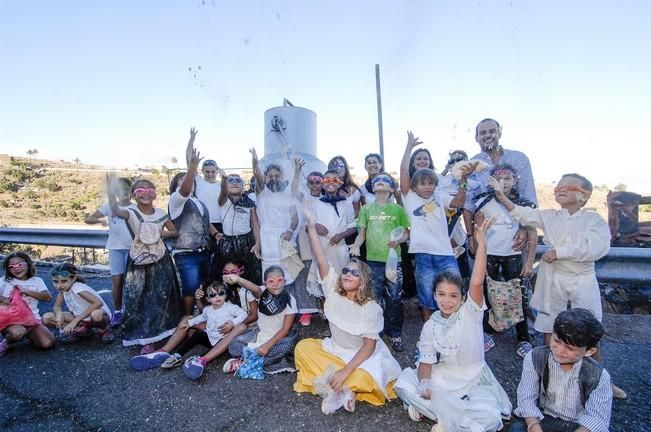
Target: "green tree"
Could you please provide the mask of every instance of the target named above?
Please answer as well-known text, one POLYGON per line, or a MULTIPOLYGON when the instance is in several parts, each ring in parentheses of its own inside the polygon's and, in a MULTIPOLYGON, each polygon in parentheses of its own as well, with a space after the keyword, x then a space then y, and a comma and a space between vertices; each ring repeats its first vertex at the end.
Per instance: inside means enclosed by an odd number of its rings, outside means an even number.
POLYGON ((619 192, 623 192, 627 190, 627 185, 623 183, 619 183, 614 187, 614 191, 619 192))
POLYGON ((76 169, 79 170, 79 166, 80 162, 81 162, 79 158, 75 158, 74 161, 76 165, 76 169))

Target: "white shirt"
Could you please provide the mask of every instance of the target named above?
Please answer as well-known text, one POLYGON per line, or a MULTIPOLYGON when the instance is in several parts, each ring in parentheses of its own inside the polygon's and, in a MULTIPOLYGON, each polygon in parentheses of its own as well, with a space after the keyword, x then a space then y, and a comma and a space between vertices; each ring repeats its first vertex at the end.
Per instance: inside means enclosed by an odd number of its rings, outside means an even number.
POLYGON ((222 223, 223 234, 230 236, 237 236, 249 233, 252 229, 251 214, 255 207, 248 207, 236 205, 227 197, 225 204, 220 207, 220 219, 222 223))
POLYGON ((425 253, 433 255, 454 256, 448 234, 447 221, 444 208, 448 208, 454 197, 446 193, 441 193, 437 188, 432 197, 425 199, 420 197, 414 192, 410 190, 405 196, 403 193, 403 205, 411 223, 409 253, 425 253))
POLYGON ((494 218, 494 222, 486 233, 487 247, 487 254, 495 256, 504 256, 521 255, 521 252, 513 250, 513 239, 519 229, 519 223, 514 219, 506 208, 495 199, 491 199, 487 204, 480 209, 486 220, 494 218))
MULTIPOLYGON (((3 277, 0 281, 0 291, 3 297, 9 297, 14 286, 18 286, 21 290, 28 290, 36 292, 49 292, 49 291, 43 280, 39 277, 34 276, 26 280, 21 280, 14 278, 8 281, 3 277)), ((22 298, 29 307, 34 315, 35 319, 41 320, 38 307, 38 300, 28 295, 22 294, 22 298)))
MULTIPOLYGON (((149 215, 144 213, 138 209, 137 205, 133 203, 129 208, 139 213, 142 218, 144 222, 154 222, 158 221, 157 225, 158 225, 160 230, 162 231, 166 221, 170 218, 165 211, 158 208, 154 208, 154 213, 149 215)), ((133 231, 137 236, 140 231, 140 221, 137 216, 134 215, 132 210, 129 210, 129 217, 128 222, 132 228, 133 231)))
POLYGON ((240 307, 229 302, 225 302, 224 304, 217 308, 212 305, 208 305, 204 307, 202 314, 189 320, 188 325, 193 326, 202 322, 206 322, 206 327, 205 331, 212 345, 216 345, 225 335, 219 331, 219 328, 227 322, 232 321, 235 326, 243 322, 247 316, 246 312, 240 307))
POLYGON ((79 282, 75 282, 69 290, 63 293, 64 300, 68 309, 75 317, 80 315, 92 304, 81 296, 80 293, 85 292, 89 293, 92 296, 100 300, 102 305, 101 308, 110 318, 112 316, 111 312, 107 305, 98 293, 86 284, 79 282))
POLYGON ((211 223, 221 223, 220 212, 218 203, 218 199, 221 191, 221 186, 220 182, 210 183, 201 177, 196 175, 195 182, 195 194, 198 199, 205 204, 208 209, 211 223))
MULTIPOLYGON (((127 227, 125 220, 117 216, 113 216, 109 204, 105 204, 99 207, 98 211, 108 219, 109 234, 105 249, 111 250, 122 249, 130 249, 133 239, 127 227)), ((117 206, 122 210, 128 210, 129 206, 117 206)))
POLYGON ((186 204, 189 199, 194 202, 198 209, 200 214, 203 216, 204 210, 203 206, 201 204, 199 199, 191 195, 184 197, 180 192, 176 191, 170 195, 170 199, 168 204, 169 208, 169 214, 171 219, 173 220, 177 218, 181 215, 186 204))
MULTIPOLYGON (((297 313, 298 309, 296 301, 294 297, 290 294, 290 302, 286 307, 284 311, 272 316, 265 315, 261 313, 258 313, 258 322, 259 332, 255 341, 248 344, 249 348, 256 348, 262 345, 268 341, 283 328, 284 320, 286 315, 292 315, 297 313)), ((266 288, 265 286, 261 286, 263 293, 266 288)))

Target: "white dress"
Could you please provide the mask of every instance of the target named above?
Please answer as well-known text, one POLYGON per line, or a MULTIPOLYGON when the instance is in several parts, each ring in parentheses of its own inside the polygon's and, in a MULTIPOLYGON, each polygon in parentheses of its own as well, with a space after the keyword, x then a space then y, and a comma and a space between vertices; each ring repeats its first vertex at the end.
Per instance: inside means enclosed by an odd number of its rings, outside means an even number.
POLYGON ((321 282, 325 296, 324 312, 328 320, 332 336, 323 340, 323 349, 341 359, 346 363, 350 362, 360 349, 364 338, 370 338, 376 340, 375 350, 371 356, 358 367, 368 372, 384 393, 389 384, 400 375, 400 366, 391 354, 388 348, 379 335, 383 328, 384 322, 382 308, 373 300, 361 306, 336 292, 336 283, 339 276, 331 266, 327 275, 321 282))
POLYGON ((438 310, 424 325, 418 344, 420 354, 419 363, 432 364, 432 375, 433 397, 429 400, 422 399, 417 392, 418 382, 417 369, 406 368, 399 377, 394 390, 404 402, 414 407, 422 414, 441 423, 445 430, 481 432, 499 430, 502 426, 501 415, 510 416, 512 406, 507 395, 492 373, 484 359, 482 322, 485 305, 479 306, 469 298, 456 313, 445 319, 438 310))

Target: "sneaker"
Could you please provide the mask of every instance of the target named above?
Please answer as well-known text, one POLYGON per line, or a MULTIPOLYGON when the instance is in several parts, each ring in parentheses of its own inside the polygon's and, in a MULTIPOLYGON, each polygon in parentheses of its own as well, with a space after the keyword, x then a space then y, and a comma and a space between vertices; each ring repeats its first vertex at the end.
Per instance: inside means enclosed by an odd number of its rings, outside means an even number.
POLYGON ((80 340, 80 338, 73 333, 73 334, 66 335, 63 330, 64 329, 59 329, 56 334, 56 338, 59 342, 63 344, 67 344, 76 342, 80 340))
POLYGON ((169 353, 162 351, 156 351, 151 353, 142 355, 138 355, 131 358, 129 362, 132 369, 140 371, 156 368, 160 367, 170 355, 169 353))
POLYGON ((154 352, 155 350, 154 345, 152 344, 146 344, 141 348, 140 353, 142 355, 150 354, 154 352))
POLYGON ((305 313, 307 314, 302 314, 298 320, 301 325, 305 327, 310 325, 311 323, 311 318, 312 320, 311 314, 309 314, 305 313))
POLYGON ((392 337, 391 340, 391 346, 394 352, 402 352, 404 349, 400 335, 396 337, 392 337))
POLYGON ((183 364, 182 356, 177 353, 175 353, 171 355, 159 366, 164 369, 169 369, 177 367, 183 364))
POLYGON ((243 363, 242 359, 236 358, 231 358, 224 363, 223 368, 223 372, 229 374, 229 373, 233 373, 239 369, 239 368, 243 363))
POLYGON ((492 336, 486 333, 484 333, 484 352, 488 352, 491 349, 495 347, 495 342, 492 336))
POLYGON ((124 317, 123 315, 123 311, 121 310, 116 310, 114 313, 110 323, 110 328, 114 328, 118 326, 122 323, 124 317))
POLYGON ((110 325, 105 328, 100 330, 100 336, 102 343, 106 344, 111 343, 114 341, 114 336, 110 328, 110 325))
POLYGON ((611 384, 613 396, 613 398, 620 400, 623 400, 627 398, 627 393, 622 389, 618 386, 614 384, 611 384))
POLYGON ((323 399, 321 407, 323 413, 327 415, 332 414, 342 407, 343 407, 344 403, 344 391, 335 392, 331 390, 328 395, 323 399))
POLYGON ((343 407, 345 411, 353 413, 355 410, 355 405, 356 399, 355 394, 352 390, 348 389, 346 389, 345 391, 344 389, 343 402, 344 400, 343 407))
POLYGON ((1 342, 0 340, 0 356, 3 356, 8 351, 9 347, 9 343, 3 338, 1 342))
POLYGON ((423 420, 423 416, 414 406, 410 405, 409 405, 407 409, 408 410, 408 414, 411 420, 416 422, 420 422, 423 420))
POLYGON ((517 346, 516 351, 519 356, 524 359, 524 358, 529 352, 533 350, 533 348, 531 344, 527 341, 520 341, 517 346))
POLYGON ((197 380, 203 373, 206 363, 206 361, 201 357, 197 356, 193 356, 185 361, 183 368, 183 372, 185 376, 192 380, 197 380))

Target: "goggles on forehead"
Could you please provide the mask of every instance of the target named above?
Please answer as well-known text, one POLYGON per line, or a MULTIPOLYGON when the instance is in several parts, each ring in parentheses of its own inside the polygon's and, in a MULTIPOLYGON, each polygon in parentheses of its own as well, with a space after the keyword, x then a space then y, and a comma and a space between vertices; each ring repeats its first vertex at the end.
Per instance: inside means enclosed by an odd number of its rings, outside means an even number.
POLYGON ((209 160, 205 160, 202 165, 202 168, 204 168, 208 166, 212 166, 216 167, 217 165, 216 161, 215 160, 207 159, 209 160))
POLYGON ((324 177, 322 181, 323 184, 337 184, 339 185, 344 183, 338 178, 334 177, 333 177, 324 177))
POLYGON ((227 183, 230 184, 243 184, 243 180, 239 177, 232 176, 227 178, 227 183))
POLYGON ((140 197, 145 196, 154 196, 156 193, 156 189, 152 188, 144 187, 139 187, 135 189, 134 188, 133 194, 140 197))
POLYGON ((7 265, 9 266, 7 267, 12 270, 17 270, 25 268, 27 268, 28 265, 27 264, 25 261, 21 261, 16 263, 7 265))
POLYGON ((378 183, 384 183, 391 186, 393 183, 392 179, 389 177, 385 175, 379 175, 372 180, 372 184, 374 185, 378 183))
POLYGON ((74 276, 76 275, 68 271, 62 270, 54 270, 51 272, 51 276, 54 277, 67 277, 74 276))
POLYGON ((571 184, 567 184, 569 185, 559 186, 554 189, 555 194, 556 193, 561 192, 579 192, 585 194, 589 194, 590 192, 583 188, 577 185, 571 184))

